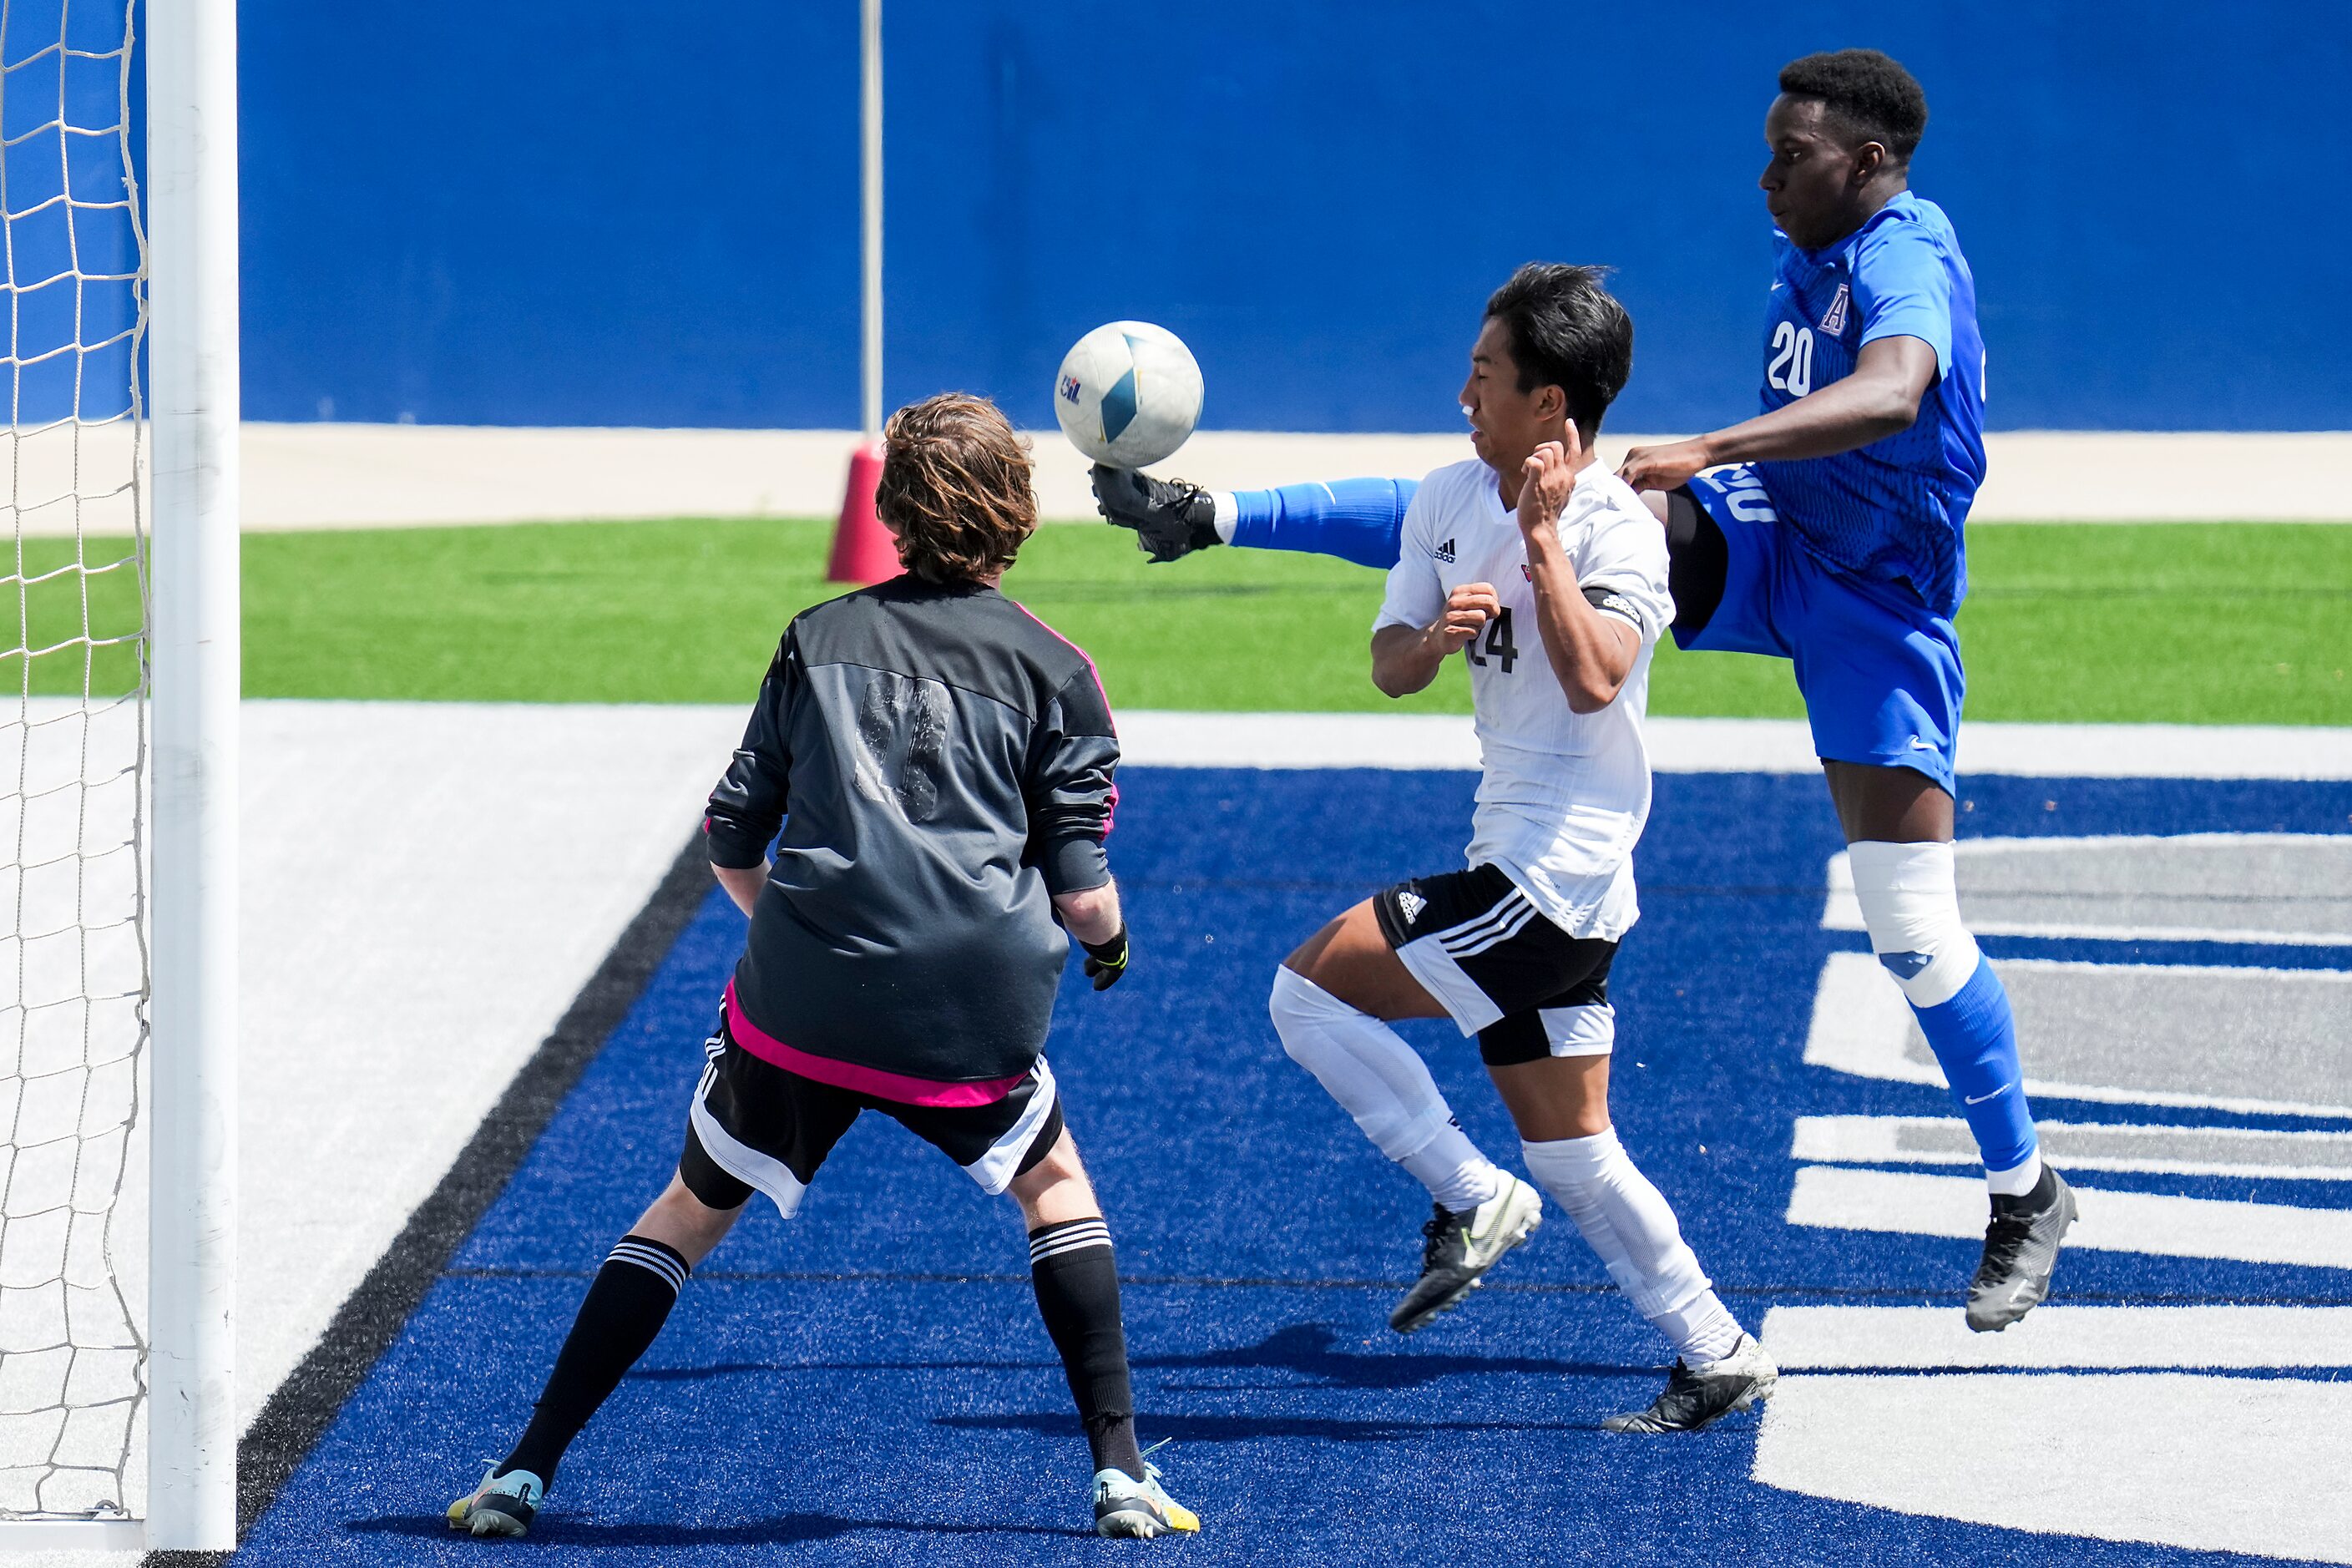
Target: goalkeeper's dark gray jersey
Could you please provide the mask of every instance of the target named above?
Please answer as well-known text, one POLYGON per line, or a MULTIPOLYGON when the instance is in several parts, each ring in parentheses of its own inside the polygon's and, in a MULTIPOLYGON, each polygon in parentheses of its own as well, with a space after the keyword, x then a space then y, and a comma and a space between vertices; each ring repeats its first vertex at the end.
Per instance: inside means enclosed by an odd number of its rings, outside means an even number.
POLYGON ((704 829, 716 866, 754 868, 775 840, 774 869, 760 897, 732 990, 737 1018, 784 1051, 881 1073, 960 1085, 1017 1078, 1040 1054, 1068 942, 1051 914, 1049 894, 1097 888, 1110 879, 1103 847, 1116 802, 1117 742, 1107 701, 1087 656, 995 590, 971 584, 940 586, 905 577, 809 608, 788 626, 731 766, 710 797, 704 829))

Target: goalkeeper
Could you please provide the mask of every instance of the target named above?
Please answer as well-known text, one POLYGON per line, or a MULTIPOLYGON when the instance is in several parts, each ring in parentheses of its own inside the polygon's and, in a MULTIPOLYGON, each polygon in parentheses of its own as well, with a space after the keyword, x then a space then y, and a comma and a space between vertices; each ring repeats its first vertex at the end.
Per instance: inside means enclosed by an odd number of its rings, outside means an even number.
POLYGON ((996 589, 1036 521, 1027 453, 993 404, 952 393, 900 410, 889 422, 877 504, 908 574, 803 611, 786 631, 731 764, 710 798, 704 831, 716 877, 751 922, 691 1104, 677 1174, 601 1267, 520 1440, 448 1518, 476 1536, 520 1536, 533 1519, 565 1448, 657 1335, 687 1279, 759 1191, 789 1219, 829 1152, 863 1110, 888 1116, 953 1159, 989 1194, 1011 1192, 1027 1226, 1034 1292, 1093 1450, 1095 1528, 1107 1537, 1196 1531, 1198 1519, 1170 1498, 1138 1447, 1113 1248, 1042 1052, 1070 933, 1098 991, 1125 973, 1129 943, 1103 848, 1116 801, 1118 748, 1108 704, 1087 657, 996 589))

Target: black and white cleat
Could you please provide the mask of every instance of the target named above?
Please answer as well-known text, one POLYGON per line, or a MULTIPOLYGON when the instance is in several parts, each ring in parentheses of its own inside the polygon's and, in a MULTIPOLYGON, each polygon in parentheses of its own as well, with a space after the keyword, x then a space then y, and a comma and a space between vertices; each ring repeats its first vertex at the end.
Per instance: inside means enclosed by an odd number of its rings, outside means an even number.
POLYGON ((1667 1386, 1646 1410, 1608 1416, 1602 1424, 1612 1433, 1648 1434, 1699 1431, 1729 1414, 1748 1410, 1770 1396, 1777 1383, 1777 1367, 1752 1335, 1743 1334, 1730 1353, 1720 1359, 1693 1367, 1678 1357, 1671 1371, 1667 1386))
POLYGON ((1435 1205, 1422 1231, 1425 1238, 1422 1275, 1390 1316, 1390 1326, 1400 1334, 1410 1334, 1454 1306, 1480 1284, 1485 1273, 1541 1225, 1541 1199, 1534 1187, 1505 1172, 1501 1192, 1474 1211, 1457 1213, 1435 1205))
POLYGON ((2033 1192, 2015 1197, 1994 1194, 1981 1260, 1969 1290, 1966 1313, 1969 1329, 1979 1332, 2003 1331, 2045 1300, 2064 1237, 2078 1215, 2073 1189, 2046 1164, 2033 1192))

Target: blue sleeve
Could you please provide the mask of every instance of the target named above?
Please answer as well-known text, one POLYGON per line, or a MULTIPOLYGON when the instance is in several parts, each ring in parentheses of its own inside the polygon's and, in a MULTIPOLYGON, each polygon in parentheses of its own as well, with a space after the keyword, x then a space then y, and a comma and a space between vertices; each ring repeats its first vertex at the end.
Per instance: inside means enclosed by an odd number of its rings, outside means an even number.
POLYGON ((1853 275, 1855 297, 1864 325, 1859 347, 1889 336, 1911 336, 1929 343, 1936 351, 1939 374, 1948 374, 1951 369, 1953 283, 1941 246, 1927 230, 1913 225, 1895 225, 1856 258, 1853 275))
POLYGON ((1237 516, 1232 542, 1233 545, 1328 554, 1370 567, 1387 569, 1399 562, 1402 524, 1418 484, 1410 479, 1353 479, 1328 484, 1311 483, 1236 493, 1237 516))

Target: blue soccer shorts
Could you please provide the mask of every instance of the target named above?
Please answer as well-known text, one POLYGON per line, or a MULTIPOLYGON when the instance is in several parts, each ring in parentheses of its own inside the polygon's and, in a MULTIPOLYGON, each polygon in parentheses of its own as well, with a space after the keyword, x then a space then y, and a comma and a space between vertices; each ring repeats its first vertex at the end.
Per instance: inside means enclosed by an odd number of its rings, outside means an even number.
POLYGON ((1745 464, 1708 469, 1674 495, 1696 503, 1696 516, 1670 518, 1670 538, 1675 546, 1676 646, 1687 650, 1747 652, 1790 658, 1805 707, 1817 755, 1828 761, 1912 769, 1954 792, 1957 739, 1965 683, 1957 633, 1949 619, 1927 609, 1902 584, 1864 580, 1819 560, 1778 517, 1761 483, 1745 464), (1686 521, 1719 533, 1720 542, 1692 537, 1686 521))

